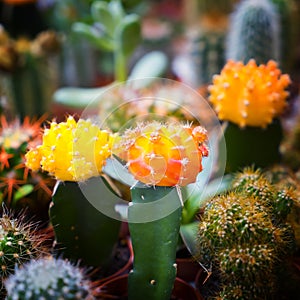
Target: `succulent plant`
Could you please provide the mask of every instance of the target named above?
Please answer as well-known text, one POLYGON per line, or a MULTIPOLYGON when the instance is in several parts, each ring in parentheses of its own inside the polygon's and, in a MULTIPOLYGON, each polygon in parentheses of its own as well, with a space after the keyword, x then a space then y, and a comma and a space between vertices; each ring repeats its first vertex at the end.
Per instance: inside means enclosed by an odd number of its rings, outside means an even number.
POLYGON ((17 212, 26 208, 29 216, 32 220, 44 222, 48 220, 48 206, 51 200, 52 188, 55 182, 39 172, 31 172, 25 165, 25 161, 24 157, 28 147, 38 145, 41 141, 40 131, 42 122, 46 119, 42 118, 37 120, 26 117, 22 123, 17 119, 8 122, 2 115, 0 126, 0 176, 1 180, 0 189, 0 203, 4 203, 6 207, 13 209, 17 212))
POLYGON ((43 237, 38 235, 34 233, 34 229, 33 225, 29 223, 25 223, 21 216, 19 219, 15 219, 4 213, 0 219, 0 260, 1 290, 2 288, 3 281, 10 275, 14 273, 15 267, 22 265, 28 261, 33 258, 39 257, 44 250, 42 246, 43 237))
POLYGON ((115 154, 124 160, 129 171, 137 181, 131 188, 131 204, 128 209, 128 216, 129 228, 134 254, 133 270, 129 273, 128 290, 129 299, 146 299, 150 300, 161 299, 170 299, 176 275, 176 268, 175 259, 181 219, 183 202, 179 190, 179 186, 184 186, 195 181, 198 174, 202 169, 202 157, 208 155, 208 150, 204 143, 207 138, 206 130, 199 126, 194 128, 180 124, 151 122, 147 124, 138 124, 135 128, 126 131, 116 145, 115 154))
POLYGON ((240 2, 232 16, 229 29, 226 53, 226 59, 231 59, 237 61, 241 61, 246 64, 251 59, 255 59, 258 64, 264 64, 271 60, 279 61, 280 55, 280 26, 279 17, 276 8, 270 0, 248 0, 240 2))
POLYGON ((121 223, 118 219, 111 218, 101 212, 101 208, 115 205, 107 200, 107 196, 97 192, 97 188, 102 182, 102 169, 111 154, 111 148, 115 137, 105 130, 101 130, 89 120, 80 119, 77 121, 70 115, 65 122, 53 122, 44 131, 42 144, 32 148, 26 154, 26 166, 35 171, 42 169, 57 179, 57 183, 52 196, 52 204, 50 210, 50 219, 54 228, 56 244, 55 250, 65 258, 75 261, 80 260, 83 265, 106 268, 110 262, 117 242, 121 223), (89 190, 89 197, 82 189, 89 190))
POLYGON ((213 84, 209 86, 209 90, 210 94, 209 98, 218 115, 219 119, 228 122, 224 131, 224 136, 226 141, 227 153, 227 165, 226 167, 228 172, 236 171, 242 167, 254 164, 258 167, 265 167, 280 161, 281 155, 279 147, 281 143, 283 134, 281 123, 278 119, 283 112, 287 105, 287 98, 289 93, 285 90, 291 82, 288 74, 282 74, 275 61, 270 61, 266 64, 257 65, 255 61, 251 60, 246 64, 229 60, 219 75, 214 76, 213 80, 213 84), (249 144, 261 145, 250 149, 249 144))
POLYGON ((16 299, 23 300, 46 299, 44 300, 59 299, 93 299, 93 297, 89 281, 85 277, 83 271, 69 262, 61 259, 47 258, 41 258, 43 259, 33 260, 26 264, 21 268, 16 269, 15 274, 9 277, 5 283, 6 288, 8 293, 7 300, 12 300, 16 299))
POLYGON ((292 253, 294 244, 293 245, 294 238, 292 228, 284 221, 280 222, 274 220, 271 205, 274 203, 272 198, 268 202, 256 195, 250 193, 240 188, 214 198, 206 204, 199 226, 198 234, 199 248, 199 256, 201 260, 208 268, 211 267, 213 272, 219 272, 221 281, 220 291, 218 291, 220 297, 228 299, 249 299, 249 294, 251 299, 268 299, 273 296, 276 290, 278 265, 283 264, 287 256, 292 253))

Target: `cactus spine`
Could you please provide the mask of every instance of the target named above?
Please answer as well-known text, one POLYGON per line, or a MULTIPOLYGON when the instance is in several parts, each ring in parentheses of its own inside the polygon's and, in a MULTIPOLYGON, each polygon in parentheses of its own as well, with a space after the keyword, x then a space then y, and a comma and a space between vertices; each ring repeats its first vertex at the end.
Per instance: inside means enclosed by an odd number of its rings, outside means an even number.
POLYGON ((280 53, 280 28, 279 17, 275 7, 269 0, 246 0, 241 2, 232 15, 229 30, 226 49, 226 59, 231 59, 237 61, 242 61, 246 64, 250 59, 254 59, 259 64, 266 64, 271 58, 279 63, 280 53))
POLYGON ((74 266, 69 262, 61 259, 45 258, 44 259, 34 260, 31 261, 22 268, 16 270, 15 274, 9 277, 5 284, 8 292, 7 300, 15 300, 13 299, 26 300, 43 299, 47 300, 58 299, 86 299, 93 299, 93 298, 90 286, 83 273, 80 269, 74 266))
POLYGON ((23 223, 21 219, 18 220, 10 218, 8 215, 4 214, 0 219, 0 270, 1 280, 0 291, 2 287, 2 280, 6 279, 9 275, 13 273, 16 265, 22 265, 31 259, 39 256, 43 248, 40 245, 42 241, 42 237, 34 236, 31 230, 32 225, 23 223))

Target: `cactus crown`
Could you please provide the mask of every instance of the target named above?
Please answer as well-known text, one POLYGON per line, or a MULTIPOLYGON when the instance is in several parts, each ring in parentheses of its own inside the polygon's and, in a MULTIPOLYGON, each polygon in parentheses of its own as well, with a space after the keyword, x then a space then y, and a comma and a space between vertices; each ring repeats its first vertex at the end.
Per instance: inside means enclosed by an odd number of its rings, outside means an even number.
POLYGON ((279 19, 275 6, 268 0, 247 0, 241 2, 232 16, 228 37, 226 58, 246 63, 251 59, 255 59, 260 64, 266 63, 271 59, 279 61, 280 43, 279 41, 280 37, 279 19))
POLYGON ((196 181, 196 177, 202 169, 202 157, 208 155, 208 149, 204 142, 207 140, 207 132, 203 127, 199 126, 193 128, 189 125, 183 125, 178 123, 170 124, 164 124, 156 122, 152 122, 147 124, 139 124, 134 130, 127 130, 121 138, 121 142, 117 144, 116 149, 117 154, 127 162, 128 169, 134 176, 138 180, 146 184, 161 186, 173 186, 178 185, 183 186, 196 181), (120 149, 126 150, 120 152, 120 149))
POLYGON ((21 300, 40 299, 93 299, 89 282, 85 280, 83 272, 78 268, 74 266, 70 263, 61 259, 44 258, 37 260, 32 260, 21 268, 17 269, 14 275, 9 277, 5 284, 8 293, 7 300, 19 299, 21 300))
POLYGON ((28 261, 32 258, 38 257, 42 250, 40 246, 42 240, 39 240, 40 237, 35 236, 31 233, 31 229, 32 225, 28 224, 24 224, 19 220, 10 218, 9 216, 4 214, 0 219, 0 270, 1 278, 5 278, 14 272, 15 265, 21 265, 28 261))
POLYGON ((265 127, 283 112, 287 104, 286 99, 289 93, 285 90, 290 83, 290 77, 286 74, 282 74, 274 61, 270 61, 265 65, 257 65, 254 60, 250 60, 246 65, 240 62, 228 61, 219 75, 215 75, 213 79, 213 84, 209 86, 210 97, 209 98, 218 114, 219 119, 230 121, 242 127, 248 126, 261 127, 265 127))
POLYGON ((98 176, 101 171, 106 159, 111 155, 111 147, 114 137, 104 130, 101 131, 97 126, 92 124, 90 120, 79 120, 77 123, 72 116, 69 116, 66 122, 57 123, 52 121, 50 128, 45 129, 43 136, 43 141, 42 145, 31 149, 26 155, 26 164, 29 169, 36 170, 41 169, 48 172, 59 180, 66 181, 82 181, 94 176, 98 176))

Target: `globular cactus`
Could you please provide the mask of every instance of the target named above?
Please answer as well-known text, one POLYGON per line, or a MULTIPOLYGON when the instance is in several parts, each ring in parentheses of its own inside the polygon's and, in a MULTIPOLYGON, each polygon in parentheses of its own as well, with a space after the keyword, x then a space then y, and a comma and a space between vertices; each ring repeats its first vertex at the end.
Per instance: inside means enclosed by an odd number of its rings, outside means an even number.
POLYGON ((226 59, 230 59, 246 63, 251 59, 255 59, 258 64, 266 64, 271 58, 279 63, 280 55, 280 25, 278 13, 272 2, 268 0, 245 0, 240 3, 233 14, 230 23, 226 51, 226 59))
POLYGON ((85 277, 83 271, 69 262, 61 259, 47 258, 36 260, 32 260, 21 268, 16 269, 15 274, 9 277, 5 283, 8 294, 6 300, 12 300, 16 299, 23 300, 28 300, 43 299, 47 300, 56 299, 86 299, 93 299, 90 282, 85 277))
POLYGON ((220 276, 221 283, 219 291, 216 291, 222 299, 249 299, 249 294, 251 299, 271 299, 276 291, 277 277, 277 272, 280 265, 283 264, 287 255, 292 253, 294 242, 293 230, 284 222, 279 222, 274 220, 271 205, 275 199, 272 198, 267 201, 244 190, 239 187, 228 193, 214 198, 206 204, 199 226, 198 234, 199 258, 208 268, 212 266, 212 272, 217 272, 220 276))
POLYGON ((255 164, 259 167, 264 167, 280 161, 281 155, 279 148, 282 138, 282 127, 278 118, 284 111, 287 105, 287 98, 289 93, 285 90, 291 82, 288 74, 282 74, 276 63, 272 60, 265 64, 257 65, 255 61, 251 60, 246 64, 240 62, 236 62, 229 60, 219 75, 215 75, 213 79, 213 84, 209 86, 209 90, 210 94, 209 99, 217 113, 220 120, 229 121, 224 131, 227 150, 227 163, 226 168, 228 172, 237 171, 240 167, 255 164), (250 150, 248 144, 259 145, 250 150))
POLYGON ((153 300, 157 299, 164 300, 170 299, 176 275, 176 266, 175 262, 177 245, 182 212, 183 201, 178 190, 179 186, 183 186, 196 181, 196 177, 202 169, 202 157, 209 154, 205 143, 207 136, 206 130, 200 126, 193 128, 189 126, 176 123, 164 124, 156 122, 146 124, 139 124, 134 128, 125 132, 116 146, 116 154, 126 162, 126 166, 135 179, 140 180, 131 189, 132 202, 128 209, 128 216, 129 228, 134 254, 133 270, 129 274, 128 292, 130 300, 141 299, 153 300))
MULTIPOLYGON (((46 118, 37 120, 26 117, 22 123, 17 119, 9 121, 2 115, 0 125, 0 175, 1 179, 0 190, 1 199, 7 208, 13 209, 17 213, 26 208, 26 213, 29 219, 42 223, 48 222, 48 207, 51 200, 52 188, 55 185, 53 180, 45 176, 40 172, 31 172, 25 165, 25 161, 24 157, 29 146, 38 145, 41 141, 41 125, 46 118)), ((40 224, 44 226, 46 224, 40 224)))
POLYGON ((17 219, 12 218, 8 215, 4 214, 0 219, 0 266, 1 286, 3 283, 2 281, 6 279, 10 274, 14 273, 15 265, 19 266, 29 261, 30 259, 38 257, 43 251, 42 243, 43 239, 42 236, 35 235, 33 232, 34 228, 28 223, 24 223, 21 218, 17 219))

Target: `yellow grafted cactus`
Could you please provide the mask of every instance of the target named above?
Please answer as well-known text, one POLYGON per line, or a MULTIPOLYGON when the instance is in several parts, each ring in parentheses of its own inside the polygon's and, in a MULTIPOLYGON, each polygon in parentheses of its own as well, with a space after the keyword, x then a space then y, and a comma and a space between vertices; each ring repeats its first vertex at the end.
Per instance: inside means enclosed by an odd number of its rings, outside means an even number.
POLYGON ((32 149, 26 154, 26 164, 29 169, 36 170, 41 169, 48 172, 59 180, 66 181, 84 181, 91 177, 99 175, 106 160, 111 154, 111 150, 114 138, 115 137, 105 130, 100 130, 97 126, 92 124, 91 121, 80 119, 77 123, 71 115, 65 122, 58 123, 54 122, 50 123, 50 127, 44 130, 42 145, 32 149))
POLYGON ((198 174, 202 169, 202 157, 208 155, 208 149, 205 143, 207 139, 207 132, 203 127, 199 126, 193 128, 189 125, 184 125, 176 123, 172 124, 163 124, 156 122, 145 124, 139 124, 134 130, 127 130, 121 138, 120 142, 115 148, 117 154, 126 161, 129 170, 137 180, 148 185, 165 186, 176 186, 174 185, 184 186, 195 181, 198 174))
POLYGON ((271 60, 266 64, 257 65, 255 61, 251 60, 245 65, 241 62, 236 62, 229 60, 222 70, 220 75, 215 75, 213 79, 213 83, 209 88, 210 96, 209 98, 217 113, 220 120, 225 120, 230 121, 242 127, 249 126, 260 127, 264 128, 272 122, 273 118, 278 117, 284 110, 287 104, 286 99, 289 93, 285 90, 291 81, 287 74, 282 74, 275 61, 271 60))

